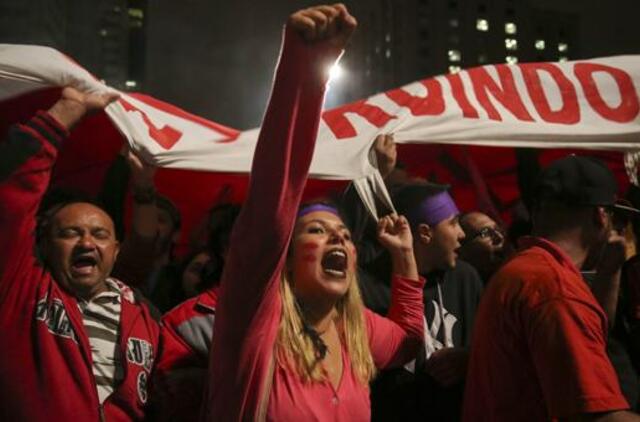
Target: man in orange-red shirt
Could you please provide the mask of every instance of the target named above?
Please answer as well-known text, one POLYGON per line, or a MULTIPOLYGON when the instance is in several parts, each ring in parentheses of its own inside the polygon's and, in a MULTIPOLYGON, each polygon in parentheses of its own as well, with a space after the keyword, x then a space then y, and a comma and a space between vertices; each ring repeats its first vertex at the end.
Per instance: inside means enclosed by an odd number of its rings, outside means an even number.
POLYGON ((617 187, 613 175, 601 162, 585 157, 570 156, 552 163, 539 177, 533 220, 535 237, 524 239, 523 249, 496 273, 484 294, 477 314, 465 394, 464 421, 604 420, 609 421, 640 420, 638 416, 626 411, 629 407, 621 392, 616 375, 606 353, 607 316, 580 274, 580 269, 595 268, 599 279, 617 279, 624 257, 620 236, 612 235, 610 211, 614 211, 617 187))

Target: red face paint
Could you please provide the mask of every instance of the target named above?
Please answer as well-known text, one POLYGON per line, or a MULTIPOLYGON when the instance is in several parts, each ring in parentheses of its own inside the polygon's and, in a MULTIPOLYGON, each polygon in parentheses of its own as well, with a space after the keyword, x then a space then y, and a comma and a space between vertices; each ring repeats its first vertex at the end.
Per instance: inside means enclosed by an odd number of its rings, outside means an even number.
POLYGON ((304 255, 302 258, 303 261, 307 262, 312 263, 317 261, 317 257, 313 255, 304 255))
POLYGON ((313 242, 309 242, 302 244, 302 248, 309 251, 317 249, 319 246, 317 243, 313 242))

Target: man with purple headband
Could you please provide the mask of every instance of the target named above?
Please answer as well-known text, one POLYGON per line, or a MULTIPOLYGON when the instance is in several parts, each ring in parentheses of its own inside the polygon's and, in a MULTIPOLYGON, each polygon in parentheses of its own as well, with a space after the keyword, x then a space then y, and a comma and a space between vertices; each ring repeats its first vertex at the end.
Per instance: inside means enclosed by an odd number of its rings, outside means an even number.
MULTIPOLYGON (((446 186, 422 183, 413 183, 399 188, 393 196, 398 212, 407 216, 414 236, 414 251, 420 275, 427 279, 424 291, 425 319, 425 349, 417 359, 413 368, 415 375, 410 377, 406 372, 386 375, 390 380, 384 390, 392 388, 396 390, 392 395, 409 395, 416 399, 407 401, 403 405, 408 416, 412 414, 433 420, 460 420, 463 386, 468 358, 468 347, 471 342, 471 332, 482 289, 481 278, 473 267, 457 258, 457 251, 465 235, 458 222, 459 211, 446 186)), ((378 412, 381 419, 399 413, 396 404, 378 412)))

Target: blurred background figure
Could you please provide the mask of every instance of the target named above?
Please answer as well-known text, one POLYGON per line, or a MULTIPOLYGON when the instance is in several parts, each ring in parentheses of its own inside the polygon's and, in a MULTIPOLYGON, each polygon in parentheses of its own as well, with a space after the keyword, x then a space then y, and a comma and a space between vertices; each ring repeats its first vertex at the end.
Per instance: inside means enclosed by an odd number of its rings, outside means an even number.
POLYGON ((491 217, 479 211, 472 211, 461 215, 459 219, 460 225, 465 233, 459 253, 460 258, 475 267, 486 285, 490 278, 512 251, 511 247, 506 240, 505 231, 491 217))

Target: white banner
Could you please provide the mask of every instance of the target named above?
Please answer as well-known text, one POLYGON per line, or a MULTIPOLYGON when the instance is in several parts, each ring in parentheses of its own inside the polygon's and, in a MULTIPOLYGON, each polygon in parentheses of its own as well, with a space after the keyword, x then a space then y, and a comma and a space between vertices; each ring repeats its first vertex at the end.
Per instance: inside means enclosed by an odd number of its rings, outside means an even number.
MULTIPOLYGON (((489 65, 417 82, 353 103, 324 112, 311 169, 311 177, 337 179, 359 179, 374 176, 375 169, 368 159, 368 152, 375 136, 380 133, 393 133, 398 143, 429 143, 486 145, 490 146, 552 148, 562 147, 632 151, 640 149, 640 102, 638 98, 640 83, 640 56, 618 56, 605 58, 559 63, 538 63, 511 65, 489 65)), ((123 93, 121 99, 107 108, 107 114, 133 147, 157 166, 225 172, 249 172, 258 130, 238 132, 148 97, 123 93)), ((64 55, 47 47, 0 44, 0 101, 43 87, 72 85, 84 90, 103 91, 110 89, 64 55)))

